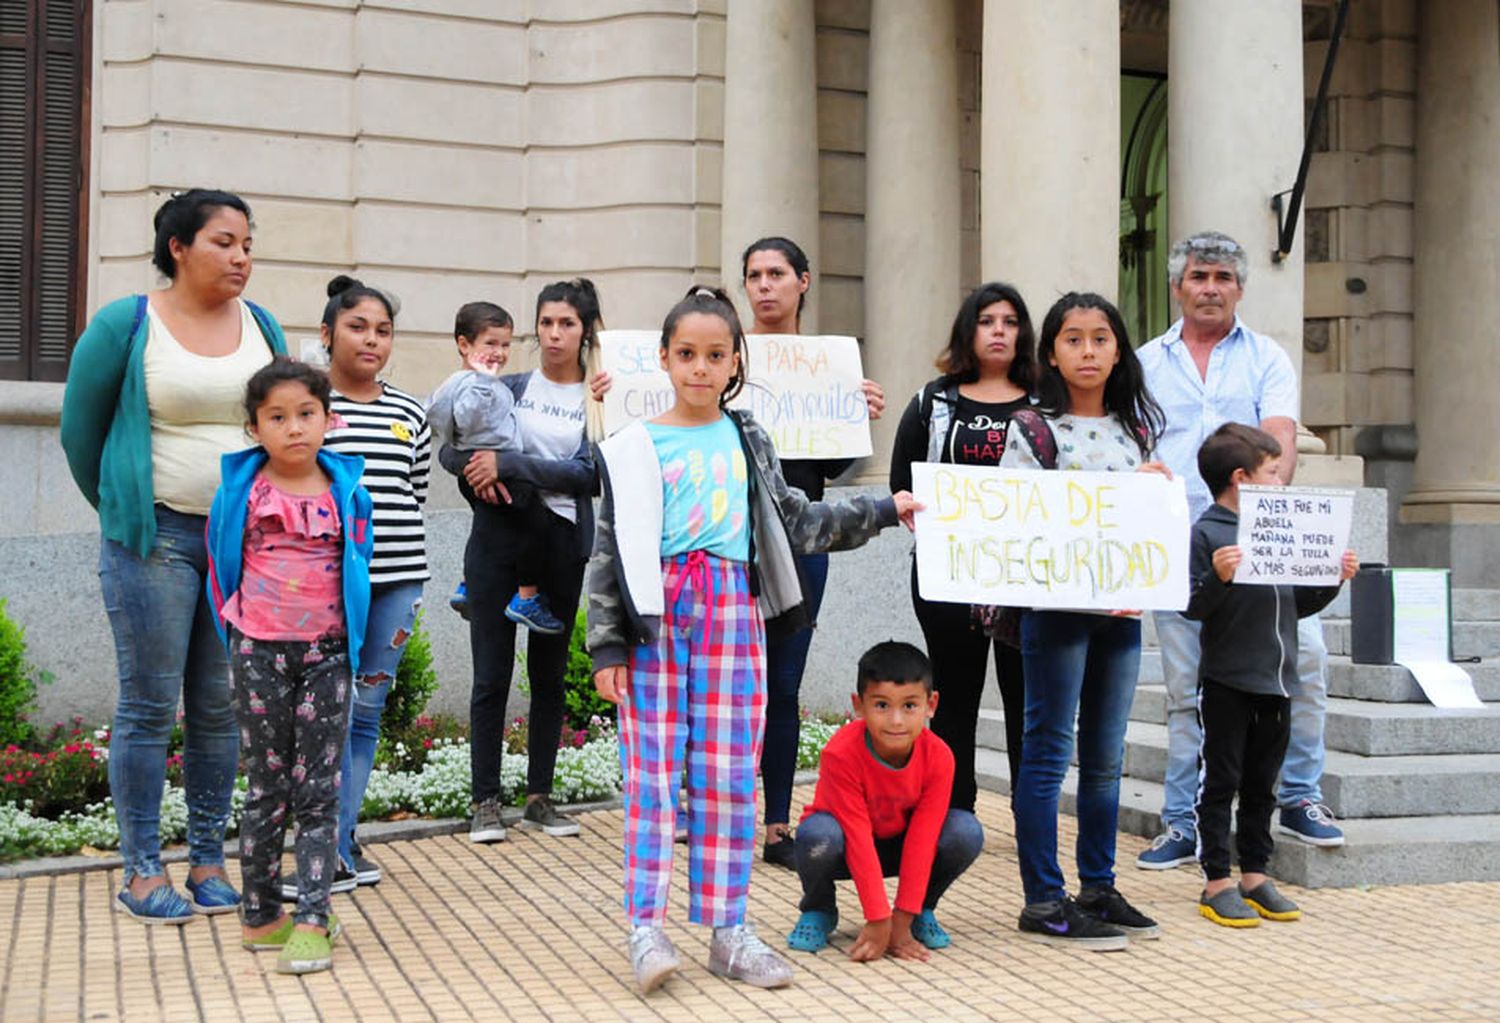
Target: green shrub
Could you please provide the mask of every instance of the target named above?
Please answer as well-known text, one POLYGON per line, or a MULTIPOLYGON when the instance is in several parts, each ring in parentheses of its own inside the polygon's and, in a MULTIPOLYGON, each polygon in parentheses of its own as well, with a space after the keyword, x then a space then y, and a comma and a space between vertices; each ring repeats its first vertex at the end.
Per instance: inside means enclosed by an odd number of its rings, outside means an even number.
POLYGON ((11 745, 26 745, 34 739, 35 729, 27 716, 36 709, 37 685, 39 678, 43 681, 51 680, 46 676, 38 674, 27 659, 24 629, 5 614, 6 601, 0 598, 0 747, 11 745))
POLYGON ((576 616, 570 642, 564 681, 565 721, 574 730, 588 730, 594 716, 612 719, 615 707, 599 695, 593 681, 593 663, 586 646, 586 614, 581 608, 576 616))
POLYGON ((422 626, 422 613, 415 620, 386 700, 381 720, 382 735, 397 735, 407 732, 422 713, 439 684, 434 666, 430 640, 422 626))

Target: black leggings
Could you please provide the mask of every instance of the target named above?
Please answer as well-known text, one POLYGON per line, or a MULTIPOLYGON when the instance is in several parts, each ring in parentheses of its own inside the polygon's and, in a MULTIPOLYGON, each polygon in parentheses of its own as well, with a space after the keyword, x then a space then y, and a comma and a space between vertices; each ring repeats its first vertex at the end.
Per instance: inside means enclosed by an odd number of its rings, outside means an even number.
POLYGON ((566 630, 558 636, 532 632, 528 640, 527 670, 530 688, 528 794, 550 794, 564 712, 563 682, 573 624, 582 587, 585 562, 576 557, 576 526, 549 510, 540 511, 540 529, 523 533, 514 528, 517 519, 484 502, 474 502, 474 516, 464 561, 470 621, 470 639, 474 676, 470 707, 472 794, 475 803, 499 796, 506 708, 515 664, 516 624, 504 616, 504 608, 518 586, 518 562, 523 551, 540 552, 535 582, 566 630))
POLYGON ((931 728, 951 748, 956 762, 950 808, 973 811, 977 793, 974 767, 977 723, 991 646, 1003 705, 1008 760, 1012 790, 1019 775, 1024 724, 1024 680, 1020 651, 990 637, 971 624, 970 604, 924 601, 918 593, 916 569, 913 562, 911 588, 913 606, 924 635, 933 669, 935 690, 941 694, 931 728))

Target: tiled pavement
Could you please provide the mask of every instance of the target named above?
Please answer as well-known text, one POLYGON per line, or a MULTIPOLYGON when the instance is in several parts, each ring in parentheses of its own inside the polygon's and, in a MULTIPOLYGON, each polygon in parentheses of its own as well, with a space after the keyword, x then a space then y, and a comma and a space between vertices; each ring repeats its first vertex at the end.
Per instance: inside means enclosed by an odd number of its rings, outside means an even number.
MULTIPOLYGON (((685 868, 675 873, 672 935, 688 962, 684 972, 647 1000, 636 995, 630 982, 620 904, 619 810, 585 814, 581 839, 552 839, 514 831, 508 843, 480 848, 461 835, 371 846, 387 874, 384 883, 334 900, 347 929, 331 972, 300 979, 275 975, 272 958, 241 951, 234 917, 199 920, 182 929, 147 928, 109 911, 116 871, 0 882, 0 1020, 406 1020, 783 1020, 1170 1020, 1208 1018, 1281 1021, 1500 1020, 1500 884, 1290 892, 1306 909, 1304 921, 1237 933, 1215 927, 1195 914, 1196 876, 1189 869, 1149 874, 1128 866, 1144 843, 1120 837, 1121 888, 1163 924, 1164 937, 1116 954, 1074 952, 1028 943, 1013 928, 1021 897, 1005 798, 982 792, 979 813, 988 833, 986 852, 946 899, 940 915, 956 942, 927 963, 854 964, 836 950, 792 957, 801 972, 790 989, 766 993, 719 980, 706 972, 707 933, 685 923, 685 868)), ((795 875, 756 862, 751 914, 776 947, 796 916, 795 875)), ((858 928, 847 920, 835 943, 846 950, 858 928)), ((851 888, 840 892, 846 914, 858 913, 851 888)), ((1072 818, 1063 818, 1064 842, 1071 846, 1072 818)))

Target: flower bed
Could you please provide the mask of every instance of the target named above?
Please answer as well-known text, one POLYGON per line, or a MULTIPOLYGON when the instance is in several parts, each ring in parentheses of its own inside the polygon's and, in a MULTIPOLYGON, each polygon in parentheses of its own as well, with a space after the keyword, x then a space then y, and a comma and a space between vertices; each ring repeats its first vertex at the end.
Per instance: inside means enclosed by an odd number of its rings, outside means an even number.
MULTIPOLYGON (((107 792, 108 731, 103 728, 87 739, 78 723, 61 734, 67 740, 59 750, 43 753, 7 747, 0 802, 0 860, 118 848, 119 837, 113 806, 108 796, 64 807, 59 798, 64 792, 107 792), (59 788, 40 789, 37 782, 44 777, 59 779, 59 788), (47 793, 42 802, 27 793, 47 793)), ((402 737, 384 744, 362 806, 361 820, 385 819, 398 814, 437 818, 465 817, 470 811, 470 755, 463 727, 451 719, 420 717, 402 737)), ((558 752, 553 795, 560 804, 588 802, 618 797, 622 782, 618 742, 613 721, 595 716, 586 729, 566 729, 558 752)), ((527 764, 524 719, 508 728, 501 780, 502 799, 517 805, 524 800, 527 764)), ((179 768, 170 770, 162 804, 160 833, 164 844, 185 840, 188 813, 179 768)), ((840 724, 803 714, 798 768, 815 769, 820 751, 840 724)), ((232 800, 229 834, 235 834, 244 798, 245 779, 240 778, 232 800)))

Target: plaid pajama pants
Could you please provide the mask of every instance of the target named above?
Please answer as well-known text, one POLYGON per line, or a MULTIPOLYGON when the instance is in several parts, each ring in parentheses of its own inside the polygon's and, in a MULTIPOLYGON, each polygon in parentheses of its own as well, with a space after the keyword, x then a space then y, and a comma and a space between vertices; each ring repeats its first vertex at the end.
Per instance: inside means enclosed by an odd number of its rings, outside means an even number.
POLYGON ((764 679, 764 628, 745 565, 696 551, 662 560, 667 599, 657 642, 631 650, 629 692, 619 711, 624 788, 624 860, 625 906, 631 925, 661 925, 667 909, 679 778, 686 758, 688 792, 690 921, 728 927, 744 921, 755 834, 755 775, 763 736, 766 695, 764 679))

